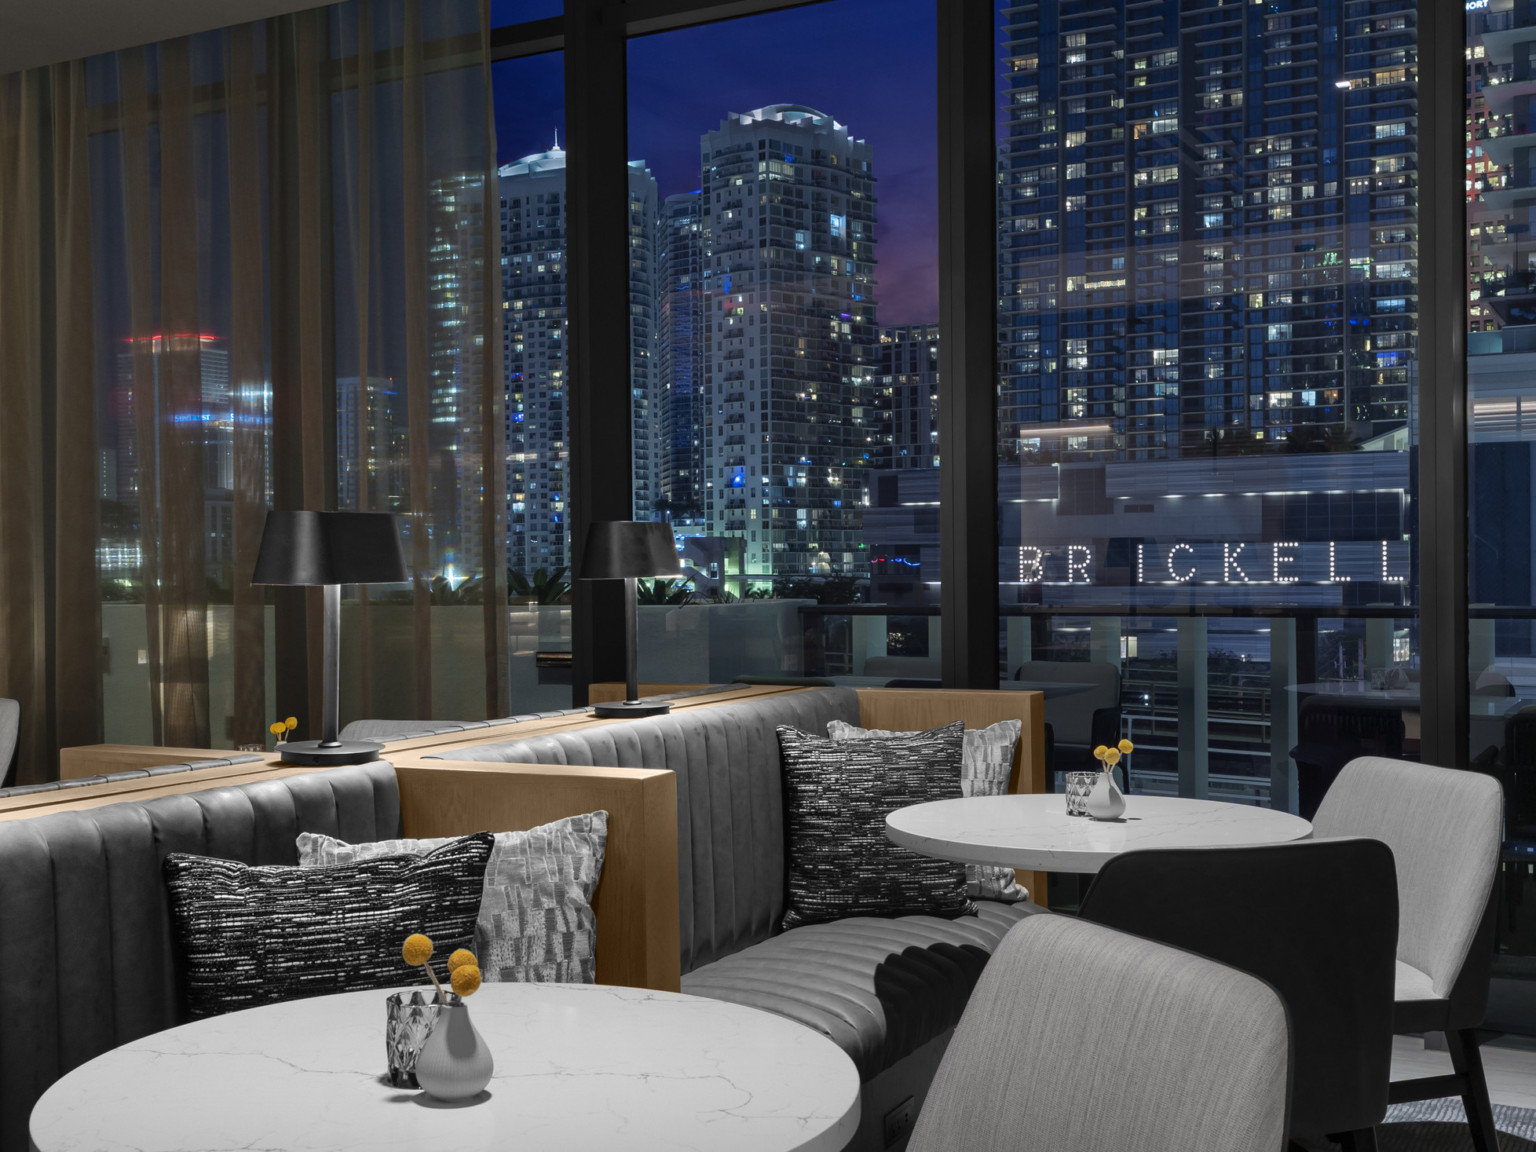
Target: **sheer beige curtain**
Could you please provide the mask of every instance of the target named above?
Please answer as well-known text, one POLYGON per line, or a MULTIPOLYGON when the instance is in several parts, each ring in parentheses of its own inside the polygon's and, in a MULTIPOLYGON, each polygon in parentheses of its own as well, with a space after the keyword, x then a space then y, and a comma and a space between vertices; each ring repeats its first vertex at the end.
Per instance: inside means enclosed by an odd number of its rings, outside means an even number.
POLYGON ((90 200, 83 65, 75 63, 0 78, 0 696, 18 699, 22 707, 17 753, 18 777, 24 783, 48 777, 57 745, 98 741, 101 733, 100 616, 96 585, 96 451, 93 361, 90 200))
POLYGON ((338 444, 338 500, 345 509, 401 512, 414 582, 409 590, 362 589, 343 611, 357 642, 345 654, 344 711, 357 715, 478 719, 507 713, 504 371, 501 319, 500 217, 490 71, 488 5, 445 0, 398 3, 360 0, 338 8, 334 34, 344 65, 336 108, 336 372, 341 429, 338 444), (465 661, 477 648, 484 659, 465 661))
POLYGON ((488 0, 360 0, 0 79, 0 654, 0 694, 22 701, 21 779, 53 776, 57 747, 107 739, 205 749, 262 741, 273 717, 318 715, 321 674, 317 592, 252 588, 248 579, 268 508, 354 508, 401 513, 414 577, 410 588, 372 588, 345 611, 343 717, 477 718, 507 711, 503 397, 498 212, 490 82, 488 0))

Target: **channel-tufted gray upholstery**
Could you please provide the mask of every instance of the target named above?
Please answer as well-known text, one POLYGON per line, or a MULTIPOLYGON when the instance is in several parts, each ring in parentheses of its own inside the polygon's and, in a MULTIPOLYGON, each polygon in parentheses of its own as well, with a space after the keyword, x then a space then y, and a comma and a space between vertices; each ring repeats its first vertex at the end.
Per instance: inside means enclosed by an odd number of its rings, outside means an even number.
POLYGON ((686 973, 771 937, 783 914, 785 881, 783 801, 776 727, 788 724, 823 736, 830 719, 859 723, 858 696, 851 688, 829 688, 787 694, 516 741, 442 751, 437 759, 668 769, 676 772, 679 813, 678 838, 682 971, 686 973))
POLYGON ((805 1024, 830 1037, 849 1053, 866 1081, 957 1024, 987 960, 1011 927, 1034 909, 1026 905, 979 900, 980 915, 950 920, 918 915, 894 919, 859 917, 794 929, 684 975, 681 991, 769 1010, 805 1024))
POLYGON ((356 842, 400 835, 399 795, 392 766, 378 763, 0 823, 0 921, 5 933, 6 977, 0 980, 0 1149, 28 1148, 27 1119, 38 1096, 64 1073, 112 1047, 181 1022, 185 1017, 177 990, 162 861, 171 850, 217 856, 255 864, 297 864, 295 838, 300 831, 321 832, 356 842))
MULTIPOLYGON (((779 933, 785 890, 783 795, 776 728, 784 724, 822 735, 831 719, 860 723, 859 695, 849 688, 823 688, 511 742, 442 751, 437 759, 671 769, 677 777, 682 990, 765 1009, 801 1022, 832 1038, 852 1056, 866 1083, 866 1097, 893 1105, 910 1096, 920 1098, 931 1063, 918 1072, 900 1062, 946 1036, 955 1025, 991 952, 1012 925, 1037 907, 981 901, 981 915, 951 920, 917 915, 898 919, 856 918, 779 933)), ((855 1148, 878 1141, 881 1114, 867 1117, 855 1148)))

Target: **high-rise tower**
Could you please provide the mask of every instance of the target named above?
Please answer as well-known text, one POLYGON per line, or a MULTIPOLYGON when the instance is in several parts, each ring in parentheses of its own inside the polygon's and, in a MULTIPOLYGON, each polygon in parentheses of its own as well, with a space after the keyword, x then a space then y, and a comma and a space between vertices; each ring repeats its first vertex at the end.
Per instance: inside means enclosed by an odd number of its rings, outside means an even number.
POLYGON ((874 295, 874 180, 871 147, 829 116, 804 106, 782 104, 730 116, 701 139, 702 193, 708 328, 706 411, 704 426, 705 504, 710 533, 745 539, 747 571, 756 574, 867 573, 861 526, 866 421, 872 410, 879 358, 874 295))
POLYGON ((1205 0, 1126 0, 1079 12, 1052 0, 1027 0, 1002 6, 1007 124, 1000 179, 1000 450, 1006 458, 1043 450, 1064 461, 1158 460, 1196 454, 1342 446, 1384 435, 1410 422, 1416 311, 1415 117, 1413 4, 1323 0, 1311 6, 1218 4, 1205 0))
MULTIPOLYGON (((569 416, 566 366, 565 153, 556 141, 554 148, 500 168, 505 363, 507 384, 508 566, 523 572, 569 564, 568 505, 569 416)), ((635 510, 636 518, 652 518, 659 498, 660 377, 655 365, 657 193, 654 180, 642 162, 630 162, 628 173, 630 220, 631 308, 624 333, 630 344, 635 510)))
POLYGON ((658 250, 662 262, 659 297, 660 319, 658 359, 666 396, 663 426, 662 492, 674 522, 692 523, 703 511, 703 393, 707 339, 706 300, 704 293, 704 239, 699 190, 667 196, 663 205, 658 250))

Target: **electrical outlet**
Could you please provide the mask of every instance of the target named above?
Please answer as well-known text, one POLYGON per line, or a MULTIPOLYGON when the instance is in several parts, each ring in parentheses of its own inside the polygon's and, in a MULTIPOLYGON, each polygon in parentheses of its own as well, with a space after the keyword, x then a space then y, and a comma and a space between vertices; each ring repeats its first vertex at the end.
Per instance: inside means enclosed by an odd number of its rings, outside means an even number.
POLYGON ((888 1148, 910 1133, 914 1125, 915 1117, 915 1101, 913 1097, 909 1097, 885 1114, 883 1122, 883 1146, 888 1148))

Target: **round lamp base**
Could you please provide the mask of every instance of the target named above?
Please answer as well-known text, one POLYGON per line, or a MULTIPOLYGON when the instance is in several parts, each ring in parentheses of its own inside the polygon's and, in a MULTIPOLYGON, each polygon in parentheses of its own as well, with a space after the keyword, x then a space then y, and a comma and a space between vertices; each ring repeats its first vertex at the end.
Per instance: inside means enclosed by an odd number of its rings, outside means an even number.
POLYGON ((625 701, 595 704, 592 709, 593 715, 598 718, 626 718, 630 719, 665 714, 670 712, 671 705, 667 702, 637 701, 625 701))
POLYGON ((314 766, 329 767, 367 763, 378 760, 383 744, 358 741, 341 742, 324 748, 318 740, 284 742, 276 749, 284 762, 314 766))

